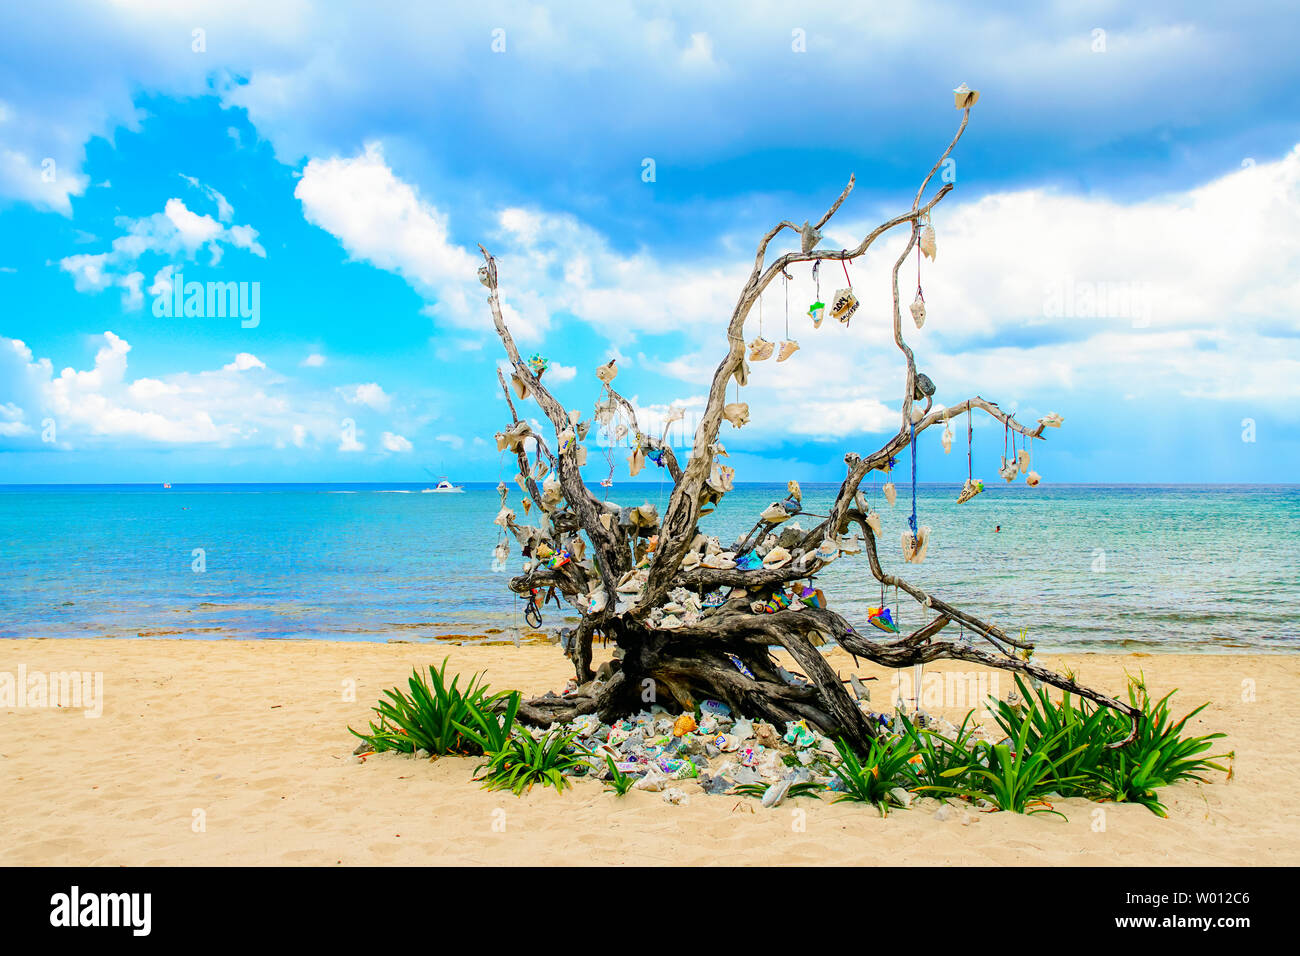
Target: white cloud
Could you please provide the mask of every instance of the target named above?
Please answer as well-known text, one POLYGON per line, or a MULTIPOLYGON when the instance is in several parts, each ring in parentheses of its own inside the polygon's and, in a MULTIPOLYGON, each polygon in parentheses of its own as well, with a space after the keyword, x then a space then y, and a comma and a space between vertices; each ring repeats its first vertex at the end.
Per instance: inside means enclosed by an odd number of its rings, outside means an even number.
POLYGON ((304 358, 300 363, 300 367, 321 367, 325 365, 327 360, 323 354, 317 353, 311 353, 304 358))
POLYGON ((246 371, 250 369, 265 369, 266 365, 259 359, 250 353, 242 352, 237 354, 235 360, 231 363, 223 366, 223 370, 230 371, 246 371))
POLYGON ((376 383, 355 384, 337 388, 338 393, 350 404, 367 406, 377 411, 386 411, 390 405, 391 397, 376 383))
POLYGON ((401 435, 385 431, 382 435, 381 440, 382 446, 389 451, 399 453, 406 453, 412 451, 412 443, 407 439, 401 435))
MULTIPOLYGON (((145 254, 155 254, 179 260, 192 260, 200 250, 207 249, 213 266, 220 260, 224 243, 265 258, 265 249, 256 241, 257 231, 246 225, 226 227, 209 216, 194 213, 178 198, 171 198, 165 204, 163 212, 139 219, 120 217, 117 222, 126 232, 114 240, 108 252, 70 255, 60 260, 60 268, 72 275, 77 292, 95 293, 113 286, 123 288, 123 307, 134 311, 143 305, 143 274, 133 268, 145 254)), ((174 262, 157 270, 149 290, 150 296, 164 295, 171 291, 175 267, 174 262)))
POLYGON ((436 441, 450 445, 453 448, 458 450, 464 448, 464 439, 457 435, 449 434, 440 434, 436 436, 436 441))

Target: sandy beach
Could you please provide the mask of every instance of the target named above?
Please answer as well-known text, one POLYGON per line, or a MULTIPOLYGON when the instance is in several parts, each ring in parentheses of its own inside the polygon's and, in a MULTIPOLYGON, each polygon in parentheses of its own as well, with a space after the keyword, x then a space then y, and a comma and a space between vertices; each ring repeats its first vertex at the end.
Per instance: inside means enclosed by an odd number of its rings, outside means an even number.
MULTIPOLYGON (((553 645, 429 647, 411 644, 72 639, 0 641, 0 673, 102 672, 102 714, 95 718, 73 708, 0 706, 0 865, 78 865, 649 864, 1018 865, 1294 865, 1300 862, 1300 821, 1288 811, 1298 782, 1290 731, 1300 716, 1300 658, 1277 655, 1045 655, 1047 665, 1074 668, 1090 685, 1120 694, 1125 672, 1143 671, 1153 692, 1179 688, 1174 710, 1178 716, 1207 699, 1213 702, 1193 723, 1195 732, 1225 731, 1221 750, 1236 750, 1232 780, 1203 785, 1187 782, 1161 792, 1171 817, 1161 820, 1140 806, 1057 801, 1069 819, 978 813, 970 823, 934 820, 931 805, 880 817, 868 806, 803 799, 766 811, 753 799, 707 796, 695 788, 685 806, 668 806, 658 793, 634 792, 620 799, 583 780, 565 793, 536 789, 521 798, 484 791, 469 779, 476 761, 454 757, 431 761, 384 755, 357 762, 346 726, 361 726, 379 692, 445 655, 460 673, 486 669, 492 687, 535 693, 562 688, 570 667, 553 645)), ((867 664, 858 674, 882 678, 874 686, 887 693, 888 671, 867 664)), ((829 658, 844 677, 854 668, 851 658, 836 649, 829 658)), ((958 720, 966 707, 937 708, 958 720)), ((1007 675, 1000 675, 1002 695, 1012 687, 1007 675)))

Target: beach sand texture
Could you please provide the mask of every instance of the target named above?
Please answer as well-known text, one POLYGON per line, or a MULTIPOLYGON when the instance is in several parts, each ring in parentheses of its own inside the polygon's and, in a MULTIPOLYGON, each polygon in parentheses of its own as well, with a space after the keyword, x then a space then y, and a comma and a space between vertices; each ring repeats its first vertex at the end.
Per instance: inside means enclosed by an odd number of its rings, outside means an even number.
MULTIPOLYGON (((423 646, 412 644, 73 639, 0 641, 0 672, 103 672, 103 714, 94 720, 73 709, 0 707, 0 864, 41 865, 677 864, 992 865, 1294 865, 1300 862, 1300 819, 1291 810, 1299 783, 1293 733, 1300 715, 1300 657, 1278 655, 1048 655, 1045 664, 1073 667, 1089 685, 1122 694, 1124 673, 1142 670, 1155 693, 1177 688, 1176 717, 1207 699, 1213 702, 1192 724, 1194 732, 1225 731, 1221 750, 1236 750, 1233 780, 1206 785, 1183 783, 1161 792, 1171 817, 1164 821, 1140 806, 1057 801, 1069 819, 979 812, 971 823, 934 820, 932 808, 893 812, 884 820, 869 806, 800 799, 766 811, 754 799, 704 795, 688 782, 689 804, 668 806, 659 793, 608 794, 598 783, 582 782, 563 794, 538 788, 521 798, 482 790, 469 779, 476 761, 464 757, 420 761, 388 754, 357 763, 347 726, 362 727, 379 692, 447 654, 454 672, 485 670, 493 689, 560 690, 572 670, 555 646, 423 646), (356 681, 356 702, 345 701, 345 681, 356 681)), ((878 707, 888 699, 889 671, 867 664, 858 673, 882 678, 872 685, 878 707)), ((844 677, 855 665, 837 649, 829 658, 844 677)), ((948 662, 927 666, 927 673, 957 669, 948 662)), ((965 707, 939 709, 959 721, 965 707)), ((1013 687, 1009 675, 1000 674, 1001 694, 1013 687)))

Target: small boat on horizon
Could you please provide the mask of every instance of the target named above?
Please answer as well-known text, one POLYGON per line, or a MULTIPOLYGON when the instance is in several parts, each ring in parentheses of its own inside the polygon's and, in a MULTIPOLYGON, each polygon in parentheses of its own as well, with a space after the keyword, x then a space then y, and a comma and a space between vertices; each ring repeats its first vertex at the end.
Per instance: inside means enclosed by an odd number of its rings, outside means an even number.
POLYGON ((464 493, 464 486, 454 486, 447 477, 443 476, 439 478, 435 487, 422 489, 422 493, 464 493))

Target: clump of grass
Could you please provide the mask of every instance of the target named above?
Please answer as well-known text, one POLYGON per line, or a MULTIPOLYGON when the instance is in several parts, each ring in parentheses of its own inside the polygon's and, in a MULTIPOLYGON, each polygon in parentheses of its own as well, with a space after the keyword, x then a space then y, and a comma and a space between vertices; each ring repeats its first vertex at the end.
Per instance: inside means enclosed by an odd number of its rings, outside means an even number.
POLYGON ((832 768, 832 774, 841 781, 844 791, 835 798, 836 803, 844 801, 871 803, 886 817, 890 805, 899 806, 904 805, 892 791, 901 787, 915 786, 915 778, 909 771, 909 761, 912 755, 910 738, 905 735, 897 738, 877 738, 872 741, 865 758, 861 758, 843 738, 835 742, 841 761, 832 768))
POLYGON ((447 663, 445 658, 441 667, 430 665, 428 677, 416 670, 408 681, 409 692, 394 688, 386 691, 374 710, 379 722, 370 721, 368 732, 360 732, 349 727, 349 731, 367 743, 374 752, 394 751, 408 753, 423 750, 435 755, 457 754, 474 756, 499 750, 509 738, 521 697, 516 691, 490 694, 481 673, 474 674, 465 687, 461 688, 459 674, 448 683, 445 674, 447 663))
MULTIPOLYGON (((785 799, 791 799, 803 796, 808 796, 820 800, 820 794, 825 791, 825 787, 812 781, 800 781, 791 784, 786 792, 785 799)), ((765 783, 738 784, 731 792, 738 794, 762 799, 773 784, 765 783)))
POLYGON ((610 775, 605 785, 605 789, 613 792, 618 796, 624 796, 635 784, 638 778, 632 775, 619 770, 612 756, 606 752, 605 759, 610 775))
POLYGON ((536 784, 554 787, 558 792, 571 785, 563 775, 584 765, 585 752, 577 752, 572 745, 579 732, 564 733, 558 730, 549 731, 536 737, 527 728, 519 727, 501 749, 487 755, 486 762, 477 767, 475 780, 481 781, 484 788, 491 790, 509 790, 518 796, 536 784))

